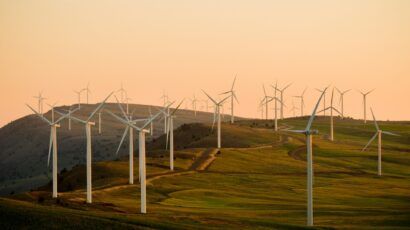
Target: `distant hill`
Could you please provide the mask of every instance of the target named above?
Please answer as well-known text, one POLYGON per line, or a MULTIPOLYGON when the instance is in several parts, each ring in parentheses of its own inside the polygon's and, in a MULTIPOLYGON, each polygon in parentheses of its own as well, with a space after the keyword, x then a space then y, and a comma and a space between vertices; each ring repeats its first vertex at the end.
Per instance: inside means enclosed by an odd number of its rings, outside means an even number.
MULTIPOLYGON (((0 194, 8 194, 28 190, 44 184, 51 179, 51 168, 47 168, 47 160, 49 140, 49 126, 38 117, 34 115, 29 115, 12 122, 0 129, 0 194)), ((74 165, 84 164, 86 159, 85 154, 86 141, 85 138, 85 130, 82 124, 72 121, 72 130, 68 131, 68 120, 63 120, 58 131, 58 170, 71 169, 74 165)), ((93 161, 99 161, 112 160, 116 158, 115 153, 124 130, 124 126, 118 122, 110 115, 103 111, 102 120, 102 134, 98 135, 98 124, 92 128, 92 139, 93 161)), ((183 124, 198 123, 211 123, 213 118, 212 113, 198 112, 196 118, 192 110, 180 110, 176 113, 177 117, 174 122, 175 129, 183 124)), ((144 105, 129 104, 129 111, 135 110, 134 114, 134 118, 146 118, 149 114, 149 106, 152 110, 152 113, 156 113, 160 107, 144 105)), ((147 134, 147 139, 148 147, 151 140, 160 137, 164 132, 164 121, 159 119, 154 122, 154 134, 153 139, 147 134)), ((85 119, 95 108, 97 104, 89 105, 82 104, 80 110, 75 113, 74 116, 85 119)), ((117 114, 121 115, 118 105, 109 103, 103 108, 117 114)), ((57 110, 61 111, 69 109, 69 106, 56 107, 57 110)), ((127 154, 127 143, 120 152, 120 154, 127 154)), ((51 110, 44 114, 49 119, 51 119, 51 110)), ((93 120, 98 122, 98 116, 95 116, 93 120)), ((133 135, 136 140, 138 135, 133 135)), ((56 113, 56 119, 60 116, 56 113)), ((230 116, 225 116, 226 120, 230 116)), ((139 145, 135 145, 136 150, 139 145)), ((159 147, 156 143, 154 146, 159 147)))

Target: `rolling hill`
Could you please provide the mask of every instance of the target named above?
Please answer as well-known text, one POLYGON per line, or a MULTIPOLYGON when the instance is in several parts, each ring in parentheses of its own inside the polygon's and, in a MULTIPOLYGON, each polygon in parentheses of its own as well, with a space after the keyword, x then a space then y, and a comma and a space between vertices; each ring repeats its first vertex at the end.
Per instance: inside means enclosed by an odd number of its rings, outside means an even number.
MULTIPOLYGON (((51 169, 47 167, 47 161, 49 137, 50 130, 48 125, 35 115, 29 115, 8 124, 0 129, 0 194, 7 194, 24 191, 40 186, 50 180, 50 175, 51 169)), ((85 130, 82 124, 72 121, 72 130, 68 131, 68 120, 63 120, 57 133, 59 152, 58 167, 60 171, 70 169, 74 166, 84 164, 85 160, 85 130)), ((113 160, 117 158, 115 154, 122 135, 124 130, 124 126, 117 122, 111 115, 103 112, 102 119, 102 135, 98 134, 98 125, 92 127, 93 151, 93 161, 113 160)), ((174 125, 176 129, 181 125, 199 122, 204 123, 212 122, 212 114, 199 111, 196 117, 193 116, 193 112, 189 110, 179 110, 174 125)), ((130 104, 129 110, 134 112, 134 118, 145 118, 149 116, 149 106, 130 104)), ((156 120, 154 127, 154 137, 148 136, 148 143, 162 135, 164 131, 164 121, 156 120)), ((97 105, 88 105, 82 104, 80 110, 73 115, 85 119, 97 105)), ((107 104, 104 108, 121 116, 121 112, 117 104, 107 104)), ((68 110, 69 106, 56 107, 56 110, 63 111, 68 110)), ((152 113, 156 113, 160 107, 152 106, 152 113)), ((48 111, 44 116, 51 120, 51 111, 48 111)), ((120 154, 127 153, 126 146, 124 144, 120 154)), ((94 120, 99 121, 96 115, 94 120)), ((139 135, 134 135, 135 140, 139 135)), ((57 113, 55 117, 59 117, 57 113)))
MULTIPOLYGON (((85 167, 80 165, 59 174, 59 199, 51 199, 51 188, 47 184, 32 191, 0 198, 0 221, 5 228, 20 228, 28 225, 32 228, 68 228, 75 227, 79 229, 216 229, 305 229, 306 219, 306 156, 303 136, 283 131, 275 133, 272 128, 272 121, 242 120, 233 125, 224 122, 222 129, 223 147, 220 151, 214 149, 216 142, 215 133, 210 132, 210 125, 197 123, 181 125, 175 131, 175 172, 169 172, 168 153, 162 149, 165 144, 165 136, 159 136, 149 145, 147 161, 147 182, 148 214, 139 214, 139 184, 128 185, 128 166, 126 154, 121 155, 119 159, 93 162, 93 204, 85 204, 85 167)), ((377 157, 375 145, 371 145, 369 150, 362 152, 363 147, 374 132, 373 124, 351 119, 335 119, 335 142, 330 142, 327 137, 329 126, 329 117, 318 117, 314 125, 321 133, 314 137, 314 216, 316 229, 408 229, 410 225, 410 122, 379 122, 382 128, 400 134, 399 137, 383 137, 383 177, 377 176, 377 157)), ((281 129, 304 128, 307 118, 290 118, 280 122, 281 129)), ((138 164, 134 164, 134 173, 138 174, 138 164)))

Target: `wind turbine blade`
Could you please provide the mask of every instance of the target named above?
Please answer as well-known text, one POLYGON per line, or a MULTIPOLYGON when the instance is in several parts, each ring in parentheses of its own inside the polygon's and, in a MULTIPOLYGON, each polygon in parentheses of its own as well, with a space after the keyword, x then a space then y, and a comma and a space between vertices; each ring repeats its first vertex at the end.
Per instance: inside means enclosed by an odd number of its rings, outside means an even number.
POLYGON ((236 74, 231 88, 231 91, 233 91, 237 77, 237 74, 236 74))
POLYGON ((311 127, 316 114, 316 112, 321 101, 323 97, 326 92, 327 88, 325 88, 322 93, 315 107, 309 120, 308 124, 306 128, 306 131, 310 131, 310 129, 311 127))
POLYGON ((211 130, 213 131, 215 123, 216 123, 217 112, 219 107, 218 105, 215 105, 214 112, 213 120, 212 129, 211 130))
POLYGON ((176 112, 180 107, 184 101, 184 98, 180 103, 174 110, 171 114, 171 116, 175 114, 176 112))
POLYGON ((287 130, 285 131, 296 133, 304 133, 302 134, 306 133, 306 130, 287 130))
POLYGON ((235 92, 233 92, 233 96, 237 103, 239 104, 239 100, 238 100, 235 92))
POLYGON ((140 128, 141 130, 147 127, 152 122, 160 115, 164 113, 165 113, 165 111, 175 102, 170 103, 167 107, 163 108, 163 109, 153 116, 140 128))
POLYGON ((266 90, 264 84, 263 87, 264 95, 267 96, 266 90))
POLYGON ((205 95, 212 101, 213 101, 213 102, 216 106, 218 103, 210 96, 203 90, 202 90, 205 95))
POLYGON ((373 111, 371 107, 370 108, 372 114, 376 129, 379 130, 380 130, 375 117, 373 111))
MULTIPOLYGON (((76 121, 80 123, 86 124, 87 122, 87 121, 79 119, 79 118, 72 116, 70 116, 71 119, 76 121)), ((61 111, 55 110, 55 112, 63 116, 66 114, 59 112, 61 111)))
POLYGON ((315 113, 320 113, 326 111, 332 107, 328 107, 326 108, 318 111, 315 113))
POLYGON ((122 123, 126 125, 130 125, 130 123, 126 120, 125 120, 117 115, 113 113, 109 110, 106 110, 107 114, 108 113, 122 123))
POLYGON ((120 149, 125 139, 125 138, 127 135, 129 131, 129 126, 126 126, 126 127, 122 136, 122 138, 120 142, 116 152, 116 156, 118 156, 120 149))
POLYGON ((128 115, 126 114, 124 109, 123 109, 122 105, 116 96, 114 95, 115 98, 117 102, 117 104, 120 109, 120 110, 122 113, 124 117, 124 119, 125 117, 128 122, 129 120, 128 115))
POLYGON ((373 89, 369 91, 365 94, 367 95, 374 91, 376 89, 373 89))
POLYGON ((172 119, 170 116, 168 119, 166 130, 166 150, 168 149, 169 135, 170 137, 169 133, 170 135, 170 127, 169 122, 170 124, 170 119, 172 119))
POLYGON ((43 116, 42 116, 29 105, 27 103, 26 106, 27 106, 39 117, 44 121, 48 123, 50 125, 52 125, 51 121, 50 121, 43 116))
POLYGON ((337 109, 333 107, 332 108, 333 110, 337 112, 340 116, 343 116, 341 112, 337 109))
POLYGON ((48 155, 48 159, 47 166, 51 165, 50 164, 50 160, 52 145, 53 134, 54 133, 50 132, 49 148, 48 155))
POLYGON ((334 88, 332 89, 331 100, 331 108, 333 105, 334 91, 334 88))
POLYGON ((61 117, 54 122, 53 124, 57 124, 64 119, 70 116, 72 115, 70 114, 72 114, 78 110, 78 108, 77 108, 73 110, 69 110, 69 112, 67 114, 63 115, 61 114, 63 113, 58 113, 61 115, 63 116, 61 117))
POLYGON ((281 91, 283 92, 284 91, 292 85, 294 83, 290 83, 284 87, 281 91))
POLYGON ((383 134, 385 134, 393 136, 400 136, 400 135, 390 132, 386 131, 382 131, 383 134))
POLYGON ((218 94, 220 95, 222 95, 227 94, 233 92, 231 91, 227 91, 222 93, 218 94))
POLYGON ((376 132, 375 134, 366 145, 362 150, 362 151, 366 150, 368 146, 372 143, 375 138, 377 137, 378 133, 376 132))
POLYGON ((300 95, 303 97, 307 89, 307 88, 306 86, 302 94, 300 95))
POLYGON ((232 96, 229 96, 225 98, 218 103, 219 104, 221 104, 225 101, 231 97, 232 96))
POLYGON ((87 120, 87 122, 91 120, 89 119, 93 119, 91 118, 103 107, 105 103, 111 96, 114 92, 111 92, 104 100, 104 101, 100 103, 100 104, 93 112, 89 117, 87 120))

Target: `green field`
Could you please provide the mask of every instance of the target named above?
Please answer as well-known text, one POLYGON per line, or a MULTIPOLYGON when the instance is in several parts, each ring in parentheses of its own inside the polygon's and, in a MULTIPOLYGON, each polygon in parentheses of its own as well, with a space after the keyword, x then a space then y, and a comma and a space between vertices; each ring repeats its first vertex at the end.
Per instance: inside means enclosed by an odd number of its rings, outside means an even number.
MULTIPOLYGON (((166 152, 153 148, 147 161, 147 208, 148 214, 139 214, 138 159, 135 159, 135 171, 136 185, 128 185, 128 165, 126 157, 116 161, 95 163, 93 167, 93 204, 85 205, 85 166, 79 166, 60 175, 60 198, 52 201, 49 186, 36 191, 0 198, 0 220, 3 229, 28 227, 33 228, 42 228, 133 229, 148 228, 163 229, 304 229, 306 224, 306 158, 303 136, 282 131, 274 134, 272 122, 246 120, 233 125, 223 124, 223 145, 228 146, 217 153, 211 149, 216 144, 215 133, 205 133, 204 129, 193 129, 198 133, 195 137, 182 127, 176 131, 175 140, 180 149, 176 151, 175 172, 171 174, 167 168, 169 160, 166 152), (196 167, 205 163, 205 157, 211 163, 202 170, 196 167)), ((360 121, 335 119, 335 142, 326 139, 329 127, 328 118, 319 117, 314 125, 321 133, 314 137, 314 220, 316 228, 345 229, 410 229, 410 122, 379 122, 382 129, 398 133, 400 137, 383 136, 383 177, 377 176, 377 155, 375 142, 366 152, 360 151, 375 132, 372 122, 365 125, 360 121)), ((302 129, 306 123, 306 119, 288 119, 280 122, 281 128, 302 129)), ((204 126, 205 130, 209 130, 210 126, 204 126)))

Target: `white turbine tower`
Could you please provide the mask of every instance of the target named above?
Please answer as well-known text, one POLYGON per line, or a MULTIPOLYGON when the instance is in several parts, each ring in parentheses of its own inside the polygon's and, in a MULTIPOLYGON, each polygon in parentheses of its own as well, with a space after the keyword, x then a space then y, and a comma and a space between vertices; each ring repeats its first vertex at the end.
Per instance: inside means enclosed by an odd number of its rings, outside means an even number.
MULTIPOLYGON (((322 111, 324 116, 326 116, 326 93, 324 93, 323 100, 323 109, 322 111)), ((325 90, 320 89, 316 88, 317 91, 321 93, 323 93, 325 90)))
POLYGON ((217 141, 217 146, 219 150, 221 147, 221 117, 220 108, 222 105, 230 96, 227 97, 223 99, 218 102, 211 97, 203 90, 202 90, 205 95, 214 103, 214 110, 215 108, 214 115, 213 125, 212 128, 213 128, 216 121, 217 120, 217 141))
POLYGON ((296 98, 300 98, 301 100, 300 110, 301 112, 301 117, 305 116, 304 115, 303 109, 305 105, 304 100, 304 95, 307 89, 307 86, 302 93, 302 94, 298 96, 293 96, 296 98))
POLYGON ((292 101, 292 107, 290 108, 290 112, 294 113, 293 114, 293 117, 296 117, 296 112, 298 109, 295 105, 293 99, 292 101))
POLYGON ((81 107, 81 94, 83 90, 78 91, 74 90, 72 91, 77 95, 78 105, 79 110, 81 107))
MULTIPOLYGON (((163 107, 165 108, 169 102, 169 98, 165 91, 164 89, 163 94, 160 98, 163 99, 163 107)), ((167 121, 168 120, 164 119, 164 134, 166 134, 167 121)))
POLYGON ((88 82, 86 88, 82 89, 82 91, 85 91, 86 95, 86 103, 89 104, 89 94, 91 94, 91 92, 89 88, 89 84, 88 82))
POLYGON ((174 126, 173 124, 175 116, 176 111, 179 109, 182 104, 184 100, 182 100, 180 104, 174 109, 172 113, 171 114, 169 110, 163 112, 164 116, 164 119, 168 119, 168 123, 166 141, 166 149, 168 149, 168 144, 169 142, 170 157, 169 155, 170 161, 170 170, 173 171, 174 169, 174 126))
POLYGON ((198 98, 197 100, 195 93, 192 99, 190 99, 192 103, 192 107, 194 111, 195 117, 197 116, 197 106, 198 98))
POLYGON ((129 101, 132 101, 132 99, 127 97, 125 98, 126 108, 126 114, 129 114, 129 101))
POLYGON ((361 91, 358 91, 362 94, 363 98, 364 114, 364 122, 366 125, 367 121, 367 113, 366 115, 367 109, 367 103, 366 105, 367 101, 366 102, 367 98, 367 94, 368 96, 371 92, 375 91, 373 90, 375 89, 371 90, 365 93, 361 91))
MULTIPOLYGON (((280 102, 281 104, 281 113, 282 111, 283 106, 283 102, 282 100, 277 98, 277 92, 278 90, 277 83, 273 86, 272 84, 272 86, 274 90, 274 97, 272 98, 274 101, 274 110, 275 118, 274 116, 275 126, 275 131, 278 131, 278 116, 277 112, 278 110, 277 106, 277 102, 280 102)), ((287 87, 282 90, 282 92, 287 88, 287 87)), ((283 95, 283 93, 280 94, 283 95)))
POLYGON ((340 100, 339 102, 341 106, 341 114, 343 120, 344 118, 344 95, 351 90, 352 89, 350 89, 343 91, 342 91, 337 88, 335 89, 339 92, 340 96, 340 100))
POLYGON ((264 99, 262 100, 262 104, 265 105, 266 120, 268 120, 269 102, 271 102, 273 99, 273 97, 267 95, 266 90, 264 85, 263 84, 264 99))
POLYGON ((92 173, 91 169, 92 165, 92 151, 91 146, 92 148, 91 137, 91 126, 96 124, 94 123, 96 122, 91 122, 91 120, 94 116, 97 113, 101 110, 105 103, 113 93, 112 91, 105 99, 91 114, 86 120, 82 120, 73 116, 71 116, 72 119, 85 125, 86 135, 86 141, 87 147, 86 156, 86 160, 87 188, 87 203, 92 203, 92 173))
POLYGON ((38 99, 38 113, 42 115, 43 115, 43 102, 46 98, 45 99, 42 95, 42 91, 40 91, 38 96, 32 96, 37 99, 38 99))
POLYGON ((140 178, 141 200, 141 213, 145 214, 147 212, 146 209, 146 163, 145 156, 146 158, 145 139, 145 134, 150 132, 148 130, 144 129, 159 116, 164 111, 168 109, 168 106, 161 111, 147 120, 145 124, 141 127, 137 127, 134 123, 136 121, 131 120, 121 107, 122 115, 123 113, 124 118, 122 118, 112 112, 107 110, 107 112, 119 121, 125 125, 126 125, 126 129, 123 136, 121 143, 122 143, 129 130, 130 138, 130 183, 133 183, 133 137, 132 131, 133 129, 139 132, 139 172, 140 178))
MULTIPOLYGON (((150 125, 150 134, 152 138, 154 134, 154 122, 151 122, 150 125)), ((149 118, 150 120, 153 116, 151 108, 151 105, 149 108, 149 118)))
POLYGON ((279 90, 280 96, 280 100, 282 103, 281 102, 280 114, 280 118, 283 119, 284 117, 284 102, 283 104, 284 98, 284 94, 285 90, 289 88, 292 84, 293 83, 290 83, 283 88, 282 89, 278 88, 277 83, 275 86, 271 86, 274 87, 278 92, 279 90))
POLYGON ((373 118, 376 129, 376 133, 375 134, 370 140, 367 144, 362 150, 362 151, 366 150, 369 145, 373 142, 376 137, 378 137, 378 176, 381 176, 382 174, 382 134, 385 134, 395 136, 400 136, 394 133, 381 130, 377 122, 373 112, 371 107, 370 107, 373 118))
POLYGON ((237 76, 235 76, 232 86, 230 90, 221 94, 221 95, 230 94, 231 100, 231 124, 235 123, 234 122, 234 101, 235 99, 238 104, 239 102, 237 98, 236 94, 234 90, 235 83, 237 78, 237 76))
MULTIPOLYGON (((333 141, 334 141, 334 128, 333 113, 334 111, 338 113, 340 115, 342 115, 340 111, 336 109, 333 105, 334 93, 334 89, 332 90, 331 101, 331 105, 328 107, 324 109, 326 110, 330 110, 330 140, 333 141)), ((318 113, 322 112, 323 111, 319 111, 318 113)))
POLYGON ((53 198, 57 198, 58 194, 57 183, 58 166, 57 161, 58 154, 57 145, 57 128, 61 127, 58 123, 67 117, 72 115, 71 114, 77 110, 78 109, 69 112, 69 113, 64 115, 58 119, 54 122, 50 121, 43 116, 32 108, 31 106, 27 105, 31 110, 50 126, 50 139, 49 144, 48 161, 47 165, 49 166, 50 162, 51 149, 53 149, 53 164, 52 168, 53 186, 52 196, 53 198))
POLYGON ((126 100, 127 96, 128 98, 126 90, 123 88, 123 84, 121 81, 121 86, 119 90, 117 92, 121 93, 120 94, 120 103, 123 103, 124 101, 125 98, 126 100))
POLYGON ((288 130, 292 132, 305 134, 306 138, 307 154, 307 225, 309 226, 313 226, 313 162, 312 141, 312 135, 316 134, 319 132, 316 130, 311 130, 311 127, 316 114, 316 112, 321 101, 327 89, 328 88, 325 88, 322 93, 316 104, 305 130, 288 130))

